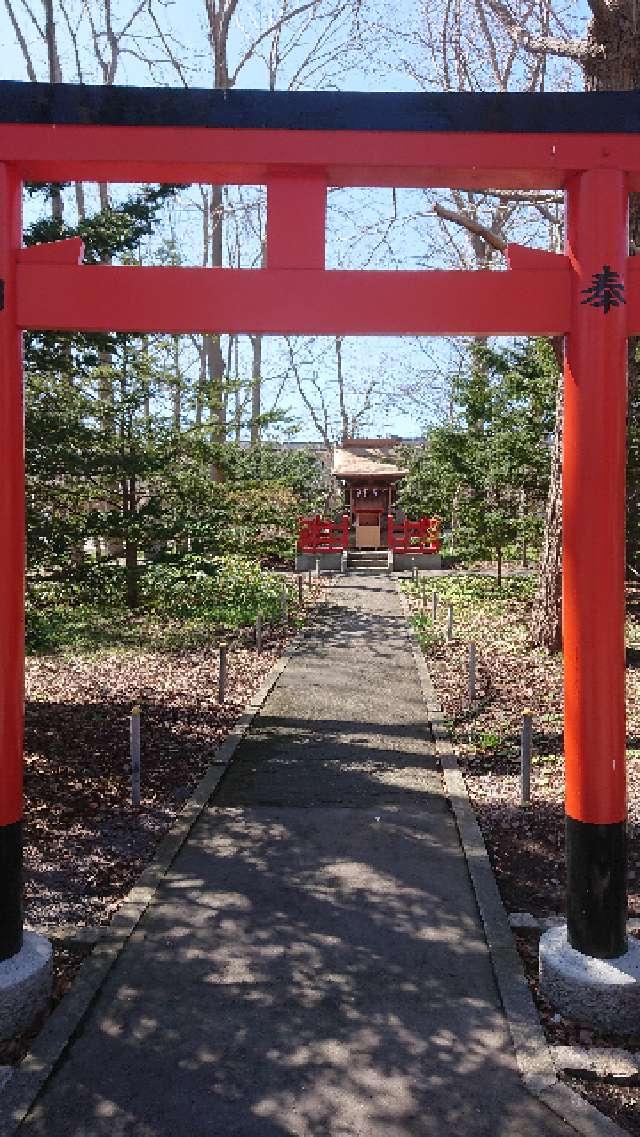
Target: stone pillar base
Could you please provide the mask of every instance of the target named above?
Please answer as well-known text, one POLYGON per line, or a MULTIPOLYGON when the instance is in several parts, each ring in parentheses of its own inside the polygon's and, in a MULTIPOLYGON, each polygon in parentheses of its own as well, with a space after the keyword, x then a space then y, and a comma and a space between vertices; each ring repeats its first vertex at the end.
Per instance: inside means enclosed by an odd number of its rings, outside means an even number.
POLYGON ((52 945, 46 938, 33 932, 25 932, 23 946, 20 952, 8 959, 0 962, 0 1039, 7 1039, 27 1029, 38 1013, 46 1008, 51 995, 53 970, 52 965, 52 945))
POLYGON ((540 993, 561 1013, 582 1023, 605 1031, 621 1034, 637 1034, 640 1020, 640 940, 629 937, 629 950, 621 956, 610 959, 599 959, 585 955, 571 947, 568 942, 566 924, 550 929, 541 936, 539 948, 540 993))

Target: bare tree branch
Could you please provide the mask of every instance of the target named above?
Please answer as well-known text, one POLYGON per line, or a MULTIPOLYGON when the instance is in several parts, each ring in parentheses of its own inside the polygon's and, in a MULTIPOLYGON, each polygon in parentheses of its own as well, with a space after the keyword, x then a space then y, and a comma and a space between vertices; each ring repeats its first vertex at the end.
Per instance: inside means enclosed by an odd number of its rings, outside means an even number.
POLYGON ((537 35, 529 31, 503 0, 484 0, 492 12, 500 21, 505 30, 520 47, 535 55, 542 54, 571 59, 581 63, 601 53, 601 49, 596 45, 592 45, 585 39, 563 39, 559 37, 547 35, 537 35))
POLYGON ((290 337, 285 337, 290 359, 290 370, 294 377, 299 394, 308 411, 316 429, 322 437, 326 447, 330 451, 331 443, 328 421, 328 413, 322 392, 320 392, 322 413, 322 419, 304 389, 295 355, 292 342, 290 337))
POLYGON ((5 0, 5 5, 17 40, 24 59, 29 80, 33 82, 37 82, 37 76, 26 41, 16 17, 10 0, 5 0))
POLYGON ((81 16, 75 28, 73 28, 68 10, 64 0, 59 0, 60 9, 63 15, 67 28, 68 33, 73 47, 76 64, 77 79, 80 83, 84 83, 83 73, 78 42, 78 31, 82 17, 81 16))
POLYGON ((482 238, 489 246, 501 252, 505 252, 507 245, 507 241, 496 233, 462 213, 451 211, 437 203, 433 207, 433 212, 442 219, 456 224, 464 228, 471 233, 482 238))
POLYGON ((234 69, 229 79, 229 85, 233 86, 237 80, 240 72, 247 62, 255 53, 259 45, 276 32, 280 33, 284 24, 289 22, 296 17, 317 6, 318 0, 306 0, 308 1, 287 12, 284 5, 281 16, 265 29, 250 43, 234 69))
POLYGON ((178 57, 169 41, 169 37, 163 30, 159 22, 151 0, 149 0, 148 11, 159 38, 168 58, 175 70, 180 80, 184 87, 188 87, 188 80, 182 63, 178 57))

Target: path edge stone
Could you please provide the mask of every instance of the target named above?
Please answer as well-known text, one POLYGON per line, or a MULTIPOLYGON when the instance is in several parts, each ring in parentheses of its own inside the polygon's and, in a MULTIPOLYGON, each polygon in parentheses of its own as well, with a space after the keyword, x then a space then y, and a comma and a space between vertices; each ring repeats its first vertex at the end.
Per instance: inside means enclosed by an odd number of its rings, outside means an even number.
POLYGON ((446 794, 451 806, 483 927, 496 983, 513 1045, 518 1070, 527 1091, 584 1137, 629 1137, 629 1133, 564 1083, 558 1080, 556 1070, 514 942, 508 915, 501 898, 483 838, 452 743, 445 726, 444 717, 411 616, 411 611, 400 581, 396 580, 396 588, 406 621, 409 640, 432 730, 437 757, 441 764, 446 794))
POLYGON ((307 630, 304 626, 295 633, 247 704, 222 745, 213 752, 209 767, 156 849, 153 858, 138 877, 91 953, 81 965, 70 987, 46 1021, 22 1063, 0 1085, 0 1137, 14 1137, 70 1044, 81 1029, 84 1019, 98 996, 110 972, 127 945, 177 855, 187 840, 222 778, 244 736, 291 659, 303 644, 307 630))

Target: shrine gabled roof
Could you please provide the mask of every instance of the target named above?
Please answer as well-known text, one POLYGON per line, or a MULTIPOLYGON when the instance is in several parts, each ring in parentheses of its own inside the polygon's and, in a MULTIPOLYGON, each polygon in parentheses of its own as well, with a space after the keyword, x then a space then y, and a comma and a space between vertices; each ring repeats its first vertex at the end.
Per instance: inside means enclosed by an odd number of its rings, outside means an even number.
POLYGON ((396 480, 406 475, 408 471, 397 464, 389 440, 362 440, 361 444, 350 443, 342 447, 336 446, 334 450, 332 474, 338 478, 376 477, 396 480))

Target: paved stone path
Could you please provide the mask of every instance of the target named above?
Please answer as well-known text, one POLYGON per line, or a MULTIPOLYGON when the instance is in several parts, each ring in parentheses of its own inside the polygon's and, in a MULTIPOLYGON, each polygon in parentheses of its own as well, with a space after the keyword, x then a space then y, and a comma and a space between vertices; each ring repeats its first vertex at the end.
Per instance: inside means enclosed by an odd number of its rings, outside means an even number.
POLYGON ((489 1137, 567 1137, 574 1132, 526 1093, 518 1078, 462 853, 432 757, 419 685, 394 586, 387 578, 348 576, 333 587, 322 625, 293 657, 129 946, 120 958, 91 1013, 20 1132, 26 1137, 383 1137, 489 1137))

